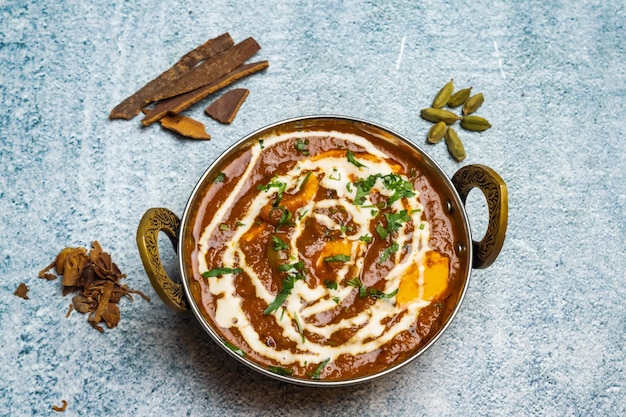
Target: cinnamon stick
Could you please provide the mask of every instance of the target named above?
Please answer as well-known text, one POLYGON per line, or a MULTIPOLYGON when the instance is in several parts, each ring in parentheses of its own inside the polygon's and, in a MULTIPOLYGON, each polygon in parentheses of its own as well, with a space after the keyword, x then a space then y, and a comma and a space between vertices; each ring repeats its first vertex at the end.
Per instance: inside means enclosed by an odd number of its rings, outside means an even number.
POLYGON ((213 56, 187 72, 177 79, 167 85, 163 86, 153 98, 155 100, 160 100, 186 93, 211 83, 223 76, 236 69, 260 50, 259 44, 251 37, 232 47, 213 56))
POLYGON ((204 124, 192 118, 176 114, 169 114, 160 119, 161 125, 162 127, 175 132, 183 136, 195 139, 209 140, 212 137, 206 132, 204 124))
POLYGON ((247 76, 267 68, 270 64, 267 60, 253 63, 244 64, 213 82, 202 87, 184 94, 160 101, 156 104, 154 108, 147 110, 145 116, 142 120, 142 125, 147 126, 169 113, 179 113, 200 101, 215 92, 230 85, 236 81, 247 76))
POLYGON ((208 41, 181 57, 178 62, 119 104, 110 112, 109 119, 122 119, 129 120, 136 116, 146 105, 155 100, 155 95, 168 84, 179 78, 184 74, 188 72, 201 62, 213 56, 234 46, 234 41, 227 32, 217 37, 208 41))
POLYGON ((240 88, 241 89, 234 89, 227 92, 209 105, 205 110, 206 114, 222 124, 230 124, 234 119, 241 106, 249 94, 249 90, 240 88))

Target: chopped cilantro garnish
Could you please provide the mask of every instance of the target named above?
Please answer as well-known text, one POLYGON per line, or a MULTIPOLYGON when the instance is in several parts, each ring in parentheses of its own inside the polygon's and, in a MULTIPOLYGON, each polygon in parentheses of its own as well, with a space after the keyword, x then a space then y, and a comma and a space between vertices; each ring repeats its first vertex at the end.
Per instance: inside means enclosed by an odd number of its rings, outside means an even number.
POLYGON ((328 256, 330 257, 326 257, 322 260, 325 262, 349 262, 350 260, 351 259, 349 255, 337 254, 339 255, 328 256))
POLYGON ((389 233, 388 232, 386 228, 379 222, 376 226, 376 231, 382 239, 386 239, 389 233))
POLYGON ((277 235, 272 235, 271 237, 273 244, 273 249, 276 251, 284 250, 288 250, 289 249, 289 245, 281 239, 276 236, 277 235))
POLYGON ((245 352, 241 349, 234 345, 223 339, 222 338, 223 343, 231 350, 242 357, 245 356, 245 352))
POLYGON ((294 311, 294 320, 295 320, 298 331, 298 332, 301 336, 302 343, 304 343, 305 342, 304 329, 301 323, 297 314, 298 313, 294 311))
POLYGON ((367 287, 362 284, 361 280, 357 277, 347 281, 346 282, 347 285, 352 286, 359 289, 359 297, 363 297, 367 296, 367 287))
POLYGON ((221 267, 217 267, 219 268, 214 268, 210 270, 203 273, 202 276, 206 278, 211 277, 216 277, 228 274, 238 274, 244 271, 243 270, 242 268, 235 268, 221 267))
POLYGON ((278 266, 278 270, 281 271, 285 272, 294 269, 298 271, 304 269, 304 261, 300 261, 293 264, 283 264, 278 266))
POLYGON ((359 289, 359 296, 362 298, 369 296, 376 299, 391 298, 395 296, 398 292, 398 289, 388 294, 386 294, 374 288, 368 288, 364 285, 362 283, 358 277, 351 280, 346 281, 346 285, 352 286, 359 289))
POLYGON ((356 193, 354 199, 354 205, 362 205, 369 194, 371 190, 380 176, 380 173, 375 175, 371 175, 364 179, 363 178, 359 179, 353 183, 356 187, 356 193))
POLYGON ((268 306, 263 312, 264 315, 268 315, 278 310, 282 305, 290 294, 294 287, 295 283, 298 279, 303 279, 302 275, 296 274, 297 275, 292 275, 287 278, 283 280, 282 287, 281 291, 277 295, 274 301, 268 305, 268 306))
POLYGON ((346 155, 348 161, 357 167, 361 168, 362 167, 366 167, 366 166, 355 159, 354 153, 348 150, 346 155))
POLYGON ((324 286, 329 289, 337 289, 338 287, 338 285, 336 281, 330 280, 325 280, 324 282, 324 286))
POLYGON ((309 142, 308 138, 303 141, 301 139, 297 139, 295 145, 294 145, 296 150, 303 153, 306 156, 310 155, 309 154, 307 147, 309 143, 309 142))
POLYGON ((306 183, 310 177, 312 173, 312 171, 309 171, 305 176, 300 185, 300 189, 301 191, 304 187, 306 183))
POLYGON ((277 208, 281 210, 281 215, 278 223, 275 230, 279 230, 282 226, 291 224, 290 223, 292 218, 292 214, 284 207, 280 206, 277 208))
POLYGON ((367 243, 371 243, 373 240, 372 236, 371 236, 367 234, 360 237, 359 240, 364 242, 367 243))
POLYGON ((260 191, 268 191, 272 188, 278 188, 276 198, 273 204, 274 207, 277 207, 281 200, 282 200, 283 194, 286 189, 287 184, 283 182, 274 180, 269 183, 265 185, 260 185, 256 188, 260 191))
POLYGON ((393 174, 389 174, 384 176, 383 177, 383 183, 386 188, 394 191, 394 194, 390 197, 388 201, 388 205, 392 205, 396 201, 402 198, 407 197, 411 197, 415 195, 413 188, 413 184, 411 182, 403 180, 400 176, 393 174))
POLYGON ((225 181, 226 176, 224 172, 219 172, 219 173, 215 178, 213 182, 216 183, 220 183, 225 181))
POLYGON ((333 172, 330 176, 329 174, 329 179, 338 181, 341 180, 341 175, 336 167, 333 168, 333 172))
POLYGON ((385 217, 387 221, 387 232, 392 233, 397 232, 402 226, 403 222, 407 222, 410 220, 410 216, 408 214, 407 210, 403 210, 397 213, 385 213, 385 217))
POLYGON ((291 376, 293 374, 293 370, 292 369, 288 369, 278 366, 273 366, 271 365, 267 367, 269 371, 279 375, 287 376, 291 376))
POLYGON ((394 291, 390 293, 386 294, 376 289, 372 288, 371 288, 369 289, 368 290, 368 295, 372 297, 377 299, 390 298, 394 297, 399 291, 399 288, 394 291))
POLYGON ((219 225, 219 230, 222 231, 226 231, 230 230, 230 228, 228 224, 224 223, 223 223, 219 225))
POLYGON ((263 140, 259 140, 260 149, 264 150, 262 149, 264 149, 264 142, 263 140))
POLYGON ((311 376, 311 379, 320 379, 320 375, 325 366, 327 365, 330 360, 330 358, 327 358, 327 359, 320 363, 316 368, 311 376))
POLYGON ((386 261, 392 254, 397 252, 399 249, 399 244, 394 242, 391 246, 385 249, 378 262, 378 263, 382 263, 386 261))

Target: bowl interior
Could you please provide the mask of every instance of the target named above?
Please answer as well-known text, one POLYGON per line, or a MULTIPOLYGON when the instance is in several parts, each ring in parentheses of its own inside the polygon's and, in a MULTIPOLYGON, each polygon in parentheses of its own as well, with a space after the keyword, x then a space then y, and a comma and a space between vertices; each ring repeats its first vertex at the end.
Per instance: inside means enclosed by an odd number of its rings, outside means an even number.
POLYGON ((415 359, 435 342, 445 330, 458 310, 466 290, 471 270, 472 246, 469 225, 462 202, 448 177, 436 162, 411 141, 390 130, 366 121, 336 116, 312 116, 284 121, 263 128, 250 134, 233 145, 210 165, 193 190, 182 218, 179 245, 178 249, 184 289, 193 311, 202 326, 216 342, 230 355, 251 368, 268 376, 285 381, 302 385, 325 386, 347 385, 367 381, 387 374, 415 359), (202 307, 201 291, 196 278, 199 274, 197 268, 190 259, 196 248, 200 231, 197 219, 205 214, 203 210, 207 199, 214 198, 211 189, 216 177, 233 158, 237 158, 244 154, 253 146, 258 146, 264 139, 285 133, 315 131, 319 130, 355 134, 368 139, 376 139, 385 141, 413 159, 416 167, 436 192, 436 196, 424 196, 437 201, 429 203, 431 209, 443 211, 454 232, 455 240, 452 244, 458 260, 453 267, 458 278, 445 310, 442 314, 440 326, 415 352, 400 362, 374 374, 362 375, 344 380, 303 379, 274 373, 241 355, 228 346, 222 333, 214 327, 212 319, 202 307))

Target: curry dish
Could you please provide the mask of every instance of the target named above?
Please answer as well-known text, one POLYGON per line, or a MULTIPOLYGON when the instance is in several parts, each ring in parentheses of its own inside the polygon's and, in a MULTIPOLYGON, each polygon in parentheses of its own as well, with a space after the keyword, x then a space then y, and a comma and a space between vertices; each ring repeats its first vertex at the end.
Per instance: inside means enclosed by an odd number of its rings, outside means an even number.
POLYGON ((313 129, 268 134, 221 162, 205 187, 194 210, 191 238, 185 243, 192 257, 184 261, 193 274, 191 290, 195 302, 229 348, 260 366, 279 374, 308 379, 341 380, 375 374, 404 361, 430 340, 441 329, 457 302, 464 280, 460 257, 457 253, 457 235, 447 202, 422 167, 423 161, 416 155, 375 136, 352 132, 313 129))

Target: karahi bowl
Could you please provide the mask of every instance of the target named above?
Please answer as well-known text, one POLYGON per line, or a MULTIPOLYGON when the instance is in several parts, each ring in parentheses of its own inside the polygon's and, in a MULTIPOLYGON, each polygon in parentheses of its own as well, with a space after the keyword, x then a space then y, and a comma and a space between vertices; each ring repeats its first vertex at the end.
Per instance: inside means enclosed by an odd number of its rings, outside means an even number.
MULTIPOLYGON (((470 165, 462 167, 450 179, 432 158, 412 141, 389 129, 368 121, 348 117, 323 115, 295 118, 275 123, 253 132, 235 143, 210 164, 193 189, 181 218, 167 208, 152 208, 145 213, 138 226, 137 243, 145 270, 156 291, 166 305, 179 312, 191 311, 200 325, 229 356, 263 375, 286 382, 306 386, 343 386, 366 382, 386 375, 414 361, 434 344, 444 333, 459 310, 466 292, 472 269, 489 267, 496 259, 503 245, 507 224, 508 199, 506 184, 496 172, 484 165, 470 165), (212 235, 203 236, 218 215, 213 213, 213 200, 220 200, 226 211, 234 211, 227 204, 237 204, 239 194, 229 200, 226 192, 220 197, 220 191, 213 191, 236 158, 245 161, 239 163, 241 170, 249 171, 255 160, 246 160, 242 155, 253 154, 252 149, 264 143, 283 143, 272 138, 292 137, 295 133, 303 138, 318 137, 322 133, 341 144, 338 149, 343 149, 343 138, 361 138, 392 154, 397 155, 415 176, 414 184, 426 184, 433 189, 415 193, 417 202, 436 214, 420 214, 437 240, 436 228, 444 223, 450 232, 441 233, 442 238, 450 235, 445 247, 450 260, 448 280, 443 295, 416 312, 428 311, 432 318, 428 330, 416 337, 417 342, 406 352, 401 352, 388 361, 373 365, 378 359, 368 361, 360 352, 352 358, 348 352, 352 351, 351 338, 346 338, 347 347, 334 357, 339 364, 341 357, 345 362, 356 358, 368 366, 360 369, 357 363, 355 369, 344 376, 334 373, 339 367, 333 367, 328 359, 315 366, 300 358, 309 371, 294 375, 285 368, 269 365, 259 358, 267 351, 274 355, 275 340, 282 339, 284 335, 276 333, 264 339, 268 348, 245 342, 244 330, 236 330, 241 337, 231 339, 223 319, 220 325, 215 315, 227 316, 236 324, 238 305, 254 303, 246 300, 221 308, 221 313, 207 301, 212 291, 205 282, 209 275, 205 263, 213 260, 214 252, 199 254, 200 248, 213 245, 212 235), (489 219, 486 232, 480 240, 473 240, 465 205, 468 194, 474 188, 480 189, 486 198, 489 219), (180 282, 173 281, 166 273, 159 254, 158 236, 162 231, 171 239, 179 258, 180 282), (435 315, 430 306, 437 302, 435 315), (243 349, 239 345, 245 345, 248 353, 243 349), (212 221, 202 219, 209 216, 212 221)), ((318 292, 337 294, 333 299, 338 304, 356 300, 366 310, 381 301, 398 305, 401 293, 395 292, 386 294, 374 288, 344 288, 344 299, 338 296, 336 283, 320 290, 318 281, 318 292), (358 297, 359 291, 362 296, 375 295, 366 302, 358 297)), ((254 325, 255 321, 269 320, 272 324, 283 319, 279 313, 291 312, 284 304, 280 311, 256 310, 250 308, 239 318, 254 325)), ((216 268, 212 278, 217 282, 223 274, 244 274, 243 278, 229 278, 231 283, 247 281, 258 272, 251 267, 250 273, 242 273, 243 268, 216 268)), ((231 193, 240 192, 241 186, 251 190, 264 188, 247 182, 260 181, 259 175, 232 179, 231 193)), ((304 326, 294 310, 289 326, 280 328, 280 332, 287 334, 297 331, 305 342, 304 326)), ((374 350, 380 357, 389 357, 388 352, 379 355, 389 344, 396 351, 402 343, 393 344, 393 338, 388 344, 378 345, 374 350)), ((223 231, 237 237, 233 244, 238 245, 244 235, 237 235, 233 227, 225 227, 223 231)), ((368 325, 362 320, 346 331, 352 335, 358 332, 358 328, 368 325)), ((318 175, 321 179, 331 177, 329 172, 321 170, 318 175)), ((224 294, 213 298, 228 297, 235 291, 231 288, 224 294)), ((308 233, 311 227, 303 227, 298 236, 308 233)), ((330 339, 323 339, 320 345, 332 345, 330 339)), ((295 353, 302 350, 302 346, 289 348, 295 353)), ((257 294, 265 291, 262 285, 256 287, 257 294)), ((299 157, 308 162, 316 156, 299 157)), ((264 172, 274 170, 268 162, 264 172)), ((406 259, 407 255, 394 255, 396 259, 406 259)), ((275 151, 274 159, 286 153, 275 151)), ((410 230, 410 235, 418 235, 416 228, 410 230)), ((370 343, 371 338, 364 338, 363 345, 370 343)), ((277 167, 283 161, 272 159, 277 167)), ((404 244, 403 249, 417 247, 404 244)), ((306 143, 298 138, 296 145, 306 143)), ((354 280, 346 280, 342 282, 354 284, 354 280)), ((374 320, 375 315, 371 313, 368 320, 374 320)), ((370 268, 370 272, 378 269, 376 265, 370 268)), ((342 240, 348 238, 343 230, 342 240)), ((247 202, 244 208, 255 204, 247 202)), ((409 254, 418 251, 406 249, 409 254)), ((273 289, 272 298, 279 289, 273 289)), ((237 205, 237 215, 242 216, 237 205)), ((297 162, 289 162, 291 168, 297 162)), ((305 217, 302 209, 299 217, 305 217)), ((349 309, 346 303, 343 312, 349 309)), ((243 255, 239 254, 235 259, 240 259, 243 255)), ((290 344, 299 345, 298 340, 290 344)), ((328 303, 331 297, 326 295, 328 303)))

